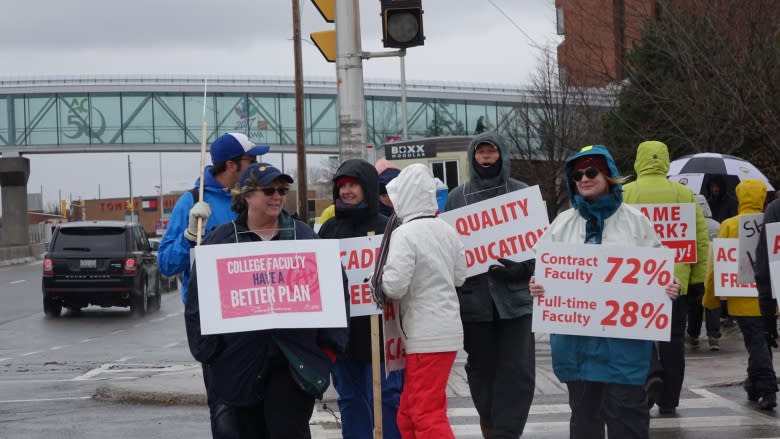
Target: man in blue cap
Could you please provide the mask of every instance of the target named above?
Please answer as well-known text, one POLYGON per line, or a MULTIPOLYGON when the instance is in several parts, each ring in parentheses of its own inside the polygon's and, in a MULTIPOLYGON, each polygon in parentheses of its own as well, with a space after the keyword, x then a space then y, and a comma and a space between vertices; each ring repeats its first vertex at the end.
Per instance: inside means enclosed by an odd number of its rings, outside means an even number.
POLYGON ((243 133, 225 133, 211 144, 210 153, 212 164, 204 169, 204 200, 197 200, 200 179, 196 179, 193 190, 183 193, 177 201, 170 216, 169 225, 159 247, 158 256, 158 263, 161 273, 167 276, 182 274, 182 302, 186 303, 186 297, 190 274, 190 249, 196 245, 198 217, 202 220, 201 236, 205 237, 215 226, 231 221, 237 216, 231 209, 231 190, 238 182, 243 170, 257 161, 257 157, 270 151, 268 146, 254 144, 243 133))

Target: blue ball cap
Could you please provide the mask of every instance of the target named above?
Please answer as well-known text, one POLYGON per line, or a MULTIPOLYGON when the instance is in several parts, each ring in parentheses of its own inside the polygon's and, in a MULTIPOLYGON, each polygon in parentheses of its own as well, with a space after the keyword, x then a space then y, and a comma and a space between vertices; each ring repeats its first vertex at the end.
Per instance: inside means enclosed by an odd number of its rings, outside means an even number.
POLYGON ((257 145, 249 140, 245 134, 239 133, 225 133, 215 140, 211 145, 210 152, 212 164, 220 164, 232 159, 247 156, 253 157, 265 154, 271 149, 266 145, 257 145))
POLYGON ((283 173, 278 169, 272 165, 267 163, 254 163, 245 169, 242 173, 240 179, 240 187, 243 188, 251 184, 259 186, 266 186, 275 180, 280 178, 287 183, 292 184, 294 180, 291 176, 283 173))

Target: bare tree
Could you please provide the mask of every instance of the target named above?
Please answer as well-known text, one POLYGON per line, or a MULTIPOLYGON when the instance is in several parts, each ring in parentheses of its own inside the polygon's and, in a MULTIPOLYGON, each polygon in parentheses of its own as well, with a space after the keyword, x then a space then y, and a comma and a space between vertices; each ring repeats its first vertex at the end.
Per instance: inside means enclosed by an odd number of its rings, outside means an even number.
POLYGON ((512 170, 513 176, 529 184, 539 184, 542 195, 547 203, 548 216, 552 218, 568 205, 568 195, 564 172, 564 164, 567 158, 583 146, 602 142, 601 117, 610 103, 610 92, 573 87, 562 81, 554 58, 549 50, 544 50, 541 55, 538 69, 531 77, 531 103, 517 106, 499 121, 498 131, 508 139, 513 157, 512 170))

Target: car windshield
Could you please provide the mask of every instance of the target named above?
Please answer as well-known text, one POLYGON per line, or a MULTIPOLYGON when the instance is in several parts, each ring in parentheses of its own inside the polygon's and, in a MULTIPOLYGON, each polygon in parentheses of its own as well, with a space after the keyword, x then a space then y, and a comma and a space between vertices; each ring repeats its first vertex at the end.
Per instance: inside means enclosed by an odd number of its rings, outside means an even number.
POLYGON ((120 227, 75 227, 71 228, 61 228, 57 237, 54 243, 54 251, 60 251, 67 250, 89 252, 96 251, 117 250, 124 251, 126 247, 125 229, 120 227))

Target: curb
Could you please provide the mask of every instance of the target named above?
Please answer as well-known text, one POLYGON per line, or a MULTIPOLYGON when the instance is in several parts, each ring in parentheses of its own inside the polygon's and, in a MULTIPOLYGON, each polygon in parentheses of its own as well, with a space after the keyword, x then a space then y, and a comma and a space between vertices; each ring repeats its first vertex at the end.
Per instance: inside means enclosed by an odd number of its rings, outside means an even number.
POLYGON ((96 389, 96 393, 91 397, 96 400, 124 403, 146 404, 153 405, 207 405, 206 395, 202 394, 183 393, 146 390, 147 391, 131 390, 110 384, 101 384, 96 389))

